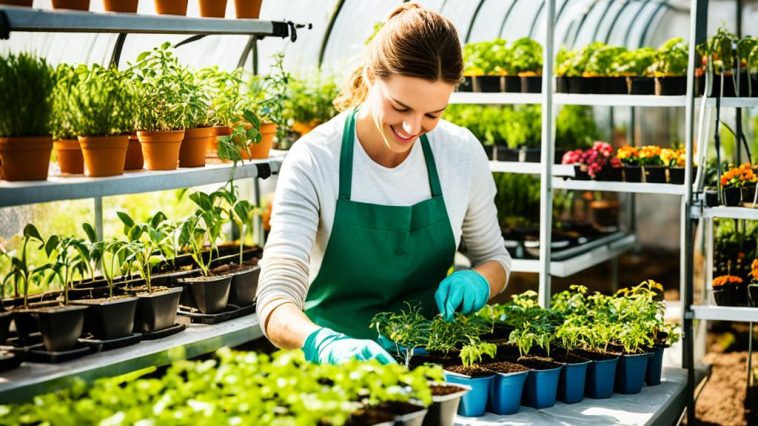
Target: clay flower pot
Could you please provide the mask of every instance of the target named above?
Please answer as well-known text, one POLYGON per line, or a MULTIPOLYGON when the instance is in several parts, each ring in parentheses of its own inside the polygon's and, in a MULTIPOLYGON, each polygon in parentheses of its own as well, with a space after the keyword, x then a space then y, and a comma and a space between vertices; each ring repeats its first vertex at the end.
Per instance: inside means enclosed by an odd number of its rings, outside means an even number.
POLYGON ((90 0, 52 0, 52 4, 54 9, 65 9, 78 10, 89 11, 90 0))
POLYGON ((32 137, 10 137, 0 138, 0 179, 11 181, 42 180, 46 180, 47 176, 50 156, 53 146, 53 142, 51 136, 36 136, 32 137))
POLYGON ((307 123, 296 121, 293 124, 292 129, 296 132, 303 136, 312 131, 316 127, 321 123, 315 120, 307 123))
POLYGON ((127 150, 124 168, 124 170, 142 170, 144 166, 144 160, 141 145, 136 135, 129 135, 129 144, 127 150))
POLYGON ((261 123, 260 132, 262 136, 260 143, 253 143, 249 144, 251 155, 246 152, 241 153, 244 159, 264 159, 269 158, 269 154, 273 143, 273 138, 276 133, 277 124, 269 123, 261 123))
POLYGON ((202 128, 193 128, 185 130, 184 138, 181 144, 179 155, 179 167, 201 167, 205 166, 205 156, 212 138, 214 137, 215 131, 213 127, 204 127, 202 128))
POLYGON ((224 18, 226 10, 227 0, 199 0, 199 6, 200 16, 203 17, 224 18))
POLYGON ((55 155, 57 159, 59 166, 61 172, 69 174, 84 174, 84 169, 83 156, 78 139, 62 139, 54 142, 55 155))
POLYGON ((207 148, 206 153, 206 158, 218 158, 218 138, 225 136, 231 135, 232 131, 231 127, 225 126, 217 126, 213 128, 214 132, 213 136, 209 139, 207 148))
POLYGON ((85 175, 91 177, 98 177, 115 176, 123 174, 127 148, 129 143, 128 136, 124 135, 117 136, 79 137, 79 141, 84 159, 85 171, 85 175))
POLYGON ((155 9, 157 14, 162 15, 175 15, 186 16, 188 0, 155 0, 155 9))
POLYGON ((258 19, 260 15, 260 11, 262 3, 262 0, 235 0, 235 12, 236 18, 241 19, 258 19))
POLYGON ((178 168, 180 146, 184 137, 185 130, 173 130, 171 131, 138 131, 137 135, 142 146, 142 151, 146 170, 174 170, 178 168))
POLYGON ((109 12, 126 13, 136 13, 138 9, 138 0, 104 0, 104 7, 105 11, 109 12))

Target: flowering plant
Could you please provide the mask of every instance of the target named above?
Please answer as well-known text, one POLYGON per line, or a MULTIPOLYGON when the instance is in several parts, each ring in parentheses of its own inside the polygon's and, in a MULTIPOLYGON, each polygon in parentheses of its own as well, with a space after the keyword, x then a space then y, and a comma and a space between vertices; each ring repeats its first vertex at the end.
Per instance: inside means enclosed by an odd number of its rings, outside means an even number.
POLYGON ((589 175, 594 179, 601 172, 604 167, 608 166, 616 168, 621 167, 621 163, 618 158, 613 156, 613 149, 609 143, 600 141, 596 141, 590 149, 583 151, 579 149, 565 153, 562 159, 562 164, 581 164, 586 170, 589 175))
POLYGON ((685 153, 683 149, 675 149, 663 148, 661 150, 660 157, 664 165, 671 167, 684 167, 686 159, 685 158, 685 153))
POLYGON ((714 288, 722 287, 728 284, 742 284, 743 282, 742 278, 732 275, 723 275, 713 279, 712 286, 714 288))
POLYGON ((635 146, 623 146, 618 149, 616 156, 619 160, 619 161, 625 165, 634 166, 639 165, 639 150, 635 146))
POLYGON ((739 166, 731 168, 721 176, 721 183, 722 187, 742 187, 749 183, 758 182, 758 177, 749 163, 745 163, 739 166))
POLYGON ((583 150, 579 149, 568 151, 563 155, 562 160, 562 164, 566 165, 566 164, 570 165, 575 164, 580 164, 582 159, 583 150))
POLYGON ((664 163, 661 157, 661 147, 653 145, 648 145, 640 148, 639 151, 639 164, 644 165, 652 166, 657 165, 663 165, 664 163))
POLYGON ((753 281, 753 282, 758 283, 758 258, 754 259, 751 265, 751 274, 753 281))

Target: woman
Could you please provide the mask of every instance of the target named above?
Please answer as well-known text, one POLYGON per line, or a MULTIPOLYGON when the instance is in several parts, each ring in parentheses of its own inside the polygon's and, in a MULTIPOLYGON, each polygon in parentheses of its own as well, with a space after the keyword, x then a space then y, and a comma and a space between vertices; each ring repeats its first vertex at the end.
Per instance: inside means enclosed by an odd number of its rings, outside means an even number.
POLYGON ((279 348, 302 348, 309 361, 335 364, 351 358, 394 361, 374 340, 377 332, 369 328, 370 319, 378 312, 401 310, 405 301, 420 301, 427 317, 439 312, 450 321, 455 311, 474 313, 505 288, 511 261, 501 237, 494 200, 496 190, 482 146, 470 132, 439 119, 462 75, 461 47, 456 30, 449 20, 416 4, 407 3, 394 10, 383 27, 369 45, 365 65, 354 73, 348 91, 337 102, 345 111, 296 142, 282 165, 274 201, 269 239, 265 247, 258 293, 258 312, 264 334, 279 348), (462 238, 476 267, 456 272, 446 277, 462 238))

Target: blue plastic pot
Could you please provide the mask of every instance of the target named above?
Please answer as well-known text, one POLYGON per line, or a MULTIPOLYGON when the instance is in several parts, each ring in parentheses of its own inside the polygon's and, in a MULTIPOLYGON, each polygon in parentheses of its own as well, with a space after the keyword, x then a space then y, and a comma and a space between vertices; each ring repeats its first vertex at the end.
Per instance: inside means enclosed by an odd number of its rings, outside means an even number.
POLYGON ((462 396, 458 409, 458 414, 462 416, 471 417, 478 417, 484 415, 487 405, 488 397, 495 375, 474 378, 456 373, 445 371, 444 373, 447 382, 455 384, 462 384, 470 387, 471 391, 462 396))
POLYGON ((579 403, 583 400, 585 392, 585 384, 587 375, 587 371, 590 361, 585 362, 565 364, 560 373, 560 377, 558 387, 558 399, 563 402, 569 404, 579 403))
POLYGON ((618 357, 605 360, 594 360, 588 365, 585 389, 585 395, 590 398, 599 399, 609 398, 613 392, 615 382, 616 372, 618 361, 618 357))
POLYGON ((546 370, 530 370, 527 375, 524 394, 521 401, 524 405, 539 409, 553 406, 556 400, 559 380, 561 371, 563 366, 546 370))
POLYGON ((651 354, 649 353, 640 354, 622 355, 619 359, 616 375, 615 392, 623 394, 635 394, 640 392, 644 383, 648 360, 651 354))
POLYGON ((663 358, 663 353, 665 348, 662 346, 656 346, 653 351, 647 362, 647 367, 646 371, 645 382, 648 386, 657 385, 661 383, 661 379, 663 358))
POLYGON ((529 371, 521 371, 523 372, 509 373, 505 374, 501 373, 496 374, 489 398, 489 403, 488 407, 489 411, 498 414, 513 414, 518 412, 522 396, 524 385, 529 371))

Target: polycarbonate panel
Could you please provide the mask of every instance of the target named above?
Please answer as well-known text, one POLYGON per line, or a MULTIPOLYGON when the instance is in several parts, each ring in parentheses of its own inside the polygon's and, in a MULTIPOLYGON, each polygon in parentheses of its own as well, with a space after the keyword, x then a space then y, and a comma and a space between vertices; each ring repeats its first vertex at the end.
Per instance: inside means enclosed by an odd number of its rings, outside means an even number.
POLYGON ((469 42, 474 42, 491 40, 499 36, 501 24, 504 17, 508 10, 517 0, 485 0, 473 24, 473 28, 471 32, 469 42))
POLYGON ((615 19, 624 6, 625 1, 613 1, 609 3, 609 4, 604 17, 600 21, 597 28, 597 35, 596 39, 602 41, 607 42, 607 38, 610 31, 612 25, 615 26, 618 21, 615 19))
POLYGON ((14 32, 8 41, 0 41, 0 52, 32 52, 46 58, 48 62, 54 65, 65 63, 77 64, 82 63, 91 64, 96 63, 106 65, 110 60, 112 51, 117 35, 113 34, 83 34, 61 33, 34 33, 14 32))
POLYGON ((579 47, 584 46, 594 41, 595 41, 595 30, 605 15, 605 11, 609 3, 609 0, 602 0, 596 2, 590 7, 588 12, 585 17, 580 18, 580 22, 583 18, 585 22, 581 22, 578 32, 574 41, 574 46, 579 47))
POLYGON ((539 8, 541 0, 520 0, 515 3, 506 21, 500 36, 508 41, 530 35, 533 19, 539 8))
POLYGON ((635 19, 629 26, 627 30, 627 35, 625 38, 627 47, 639 47, 642 35, 645 28, 652 18, 655 11, 658 9, 659 5, 652 2, 645 1, 637 14, 635 19))
POLYGON ((640 12, 644 6, 644 3, 640 1, 635 1, 623 10, 615 26, 611 29, 611 33, 608 39, 608 44, 619 45, 626 45, 627 34, 630 27, 640 25, 645 22, 638 18, 640 12))
POLYGON ((440 9, 447 0, 418 0, 417 2, 422 5, 432 10, 439 12, 440 9))
POLYGON ((469 29, 473 15, 480 0, 447 0, 439 11, 454 23, 462 40, 464 39, 469 29))
POLYGON ((654 47, 658 47, 666 41, 673 37, 682 37, 689 41, 689 14, 676 12, 670 9, 666 9, 663 13, 660 19, 654 23, 648 36, 648 45, 654 47))

